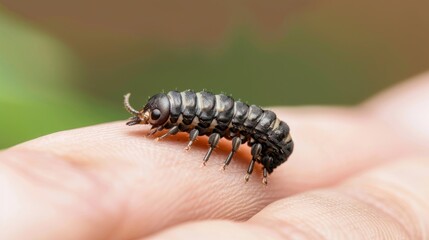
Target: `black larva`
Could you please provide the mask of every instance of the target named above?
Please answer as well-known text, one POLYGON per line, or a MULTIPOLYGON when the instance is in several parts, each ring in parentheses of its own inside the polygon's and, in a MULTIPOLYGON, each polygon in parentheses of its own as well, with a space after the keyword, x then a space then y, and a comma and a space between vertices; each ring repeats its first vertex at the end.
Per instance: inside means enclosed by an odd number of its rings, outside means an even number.
POLYGON ((188 151, 198 136, 207 135, 210 147, 203 159, 204 166, 221 137, 232 140, 232 149, 224 163, 223 170, 228 165, 241 144, 246 143, 251 147, 252 160, 249 165, 245 178, 247 182, 256 162, 263 164, 263 183, 267 185, 267 175, 272 173, 274 169, 286 161, 291 154, 294 146, 287 124, 277 118, 275 113, 269 110, 264 110, 254 105, 249 106, 228 96, 221 94, 216 95, 205 91, 195 93, 189 90, 184 92, 171 91, 166 94, 160 93, 151 97, 143 109, 138 111, 131 107, 129 101, 130 93, 124 96, 124 106, 133 116, 126 124, 130 126, 138 124, 151 124, 152 128, 148 136, 164 129, 169 129, 167 132, 155 139, 159 140, 179 132, 188 132, 190 140, 186 148, 188 151))

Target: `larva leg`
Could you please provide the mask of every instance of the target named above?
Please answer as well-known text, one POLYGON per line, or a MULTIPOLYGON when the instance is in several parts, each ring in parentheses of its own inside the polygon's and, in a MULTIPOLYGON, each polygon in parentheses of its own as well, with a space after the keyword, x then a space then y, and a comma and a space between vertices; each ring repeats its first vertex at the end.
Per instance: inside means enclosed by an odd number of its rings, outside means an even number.
POLYGON ((251 151, 252 159, 247 170, 247 174, 245 176, 245 182, 248 182, 249 178, 253 171, 255 162, 256 162, 259 157, 260 159, 260 155, 262 150, 262 145, 258 143, 253 145, 252 146, 251 151))
POLYGON ((179 128, 178 126, 174 126, 174 127, 170 129, 167 133, 164 134, 159 137, 158 137, 154 140, 158 141, 162 139, 171 135, 174 135, 178 133, 179 132, 179 128))
POLYGON ((185 148, 186 151, 190 150, 191 146, 197 138, 199 134, 199 131, 196 129, 194 129, 190 131, 189 136, 189 140, 188 144, 185 148))
POLYGON ((161 126, 159 127, 152 127, 149 132, 148 134, 147 132, 147 136, 151 136, 155 134, 157 132, 163 130, 163 127, 161 126))
POLYGON ((263 171, 263 178, 262 183, 265 185, 267 185, 268 181, 267 183, 267 178, 268 172, 266 168, 264 166, 263 171))
POLYGON ((226 169, 226 165, 227 167, 231 161, 232 158, 235 153, 239 148, 242 142, 240 137, 237 136, 232 139, 232 149, 225 161, 223 167, 222 165, 222 170, 224 170, 226 169))
POLYGON ((210 147, 208 151, 204 157, 203 160, 203 166, 205 166, 213 150, 217 145, 219 142, 220 138, 220 134, 218 133, 212 133, 210 136, 208 141, 210 145, 210 147))
POLYGON ((249 179, 251 174, 252 174, 254 167, 254 163, 255 165, 256 160, 252 159, 248 167, 247 172, 247 173, 244 178, 246 183, 247 183, 249 179))
POLYGON ((262 182, 264 185, 268 185, 267 184, 268 168, 267 170, 266 166, 270 166, 272 164, 273 158, 270 156, 267 155, 263 157, 261 162, 262 162, 263 167, 264 165, 263 172, 263 177, 262 182))

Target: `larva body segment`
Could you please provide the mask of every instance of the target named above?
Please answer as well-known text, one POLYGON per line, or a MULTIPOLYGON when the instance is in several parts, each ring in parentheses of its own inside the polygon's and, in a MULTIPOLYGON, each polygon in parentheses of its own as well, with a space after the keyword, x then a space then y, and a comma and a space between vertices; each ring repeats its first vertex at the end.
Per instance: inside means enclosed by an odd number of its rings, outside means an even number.
POLYGON ((224 170, 241 144, 247 143, 251 148, 252 158, 245 178, 246 182, 253 170, 255 162, 263 164, 263 182, 267 184, 267 175, 272 173, 274 169, 286 161, 292 153, 294 145, 287 124, 279 119, 273 111, 266 110, 254 105, 248 105, 240 101, 236 101, 231 97, 221 94, 215 95, 206 91, 196 92, 188 90, 183 92, 171 91, 166 94, 160 93, 151 97, 143 109, 139 111, 133 109, 129 103, 129 93, 125 97, 124 103, 127 110, 134 115, 126 125, 147 124, 153 125, 150 135, 167 128, 168 131, 156 139, 161 139, 179 132, 189 132, 188 150, 198 136, 209 135, 209 149, 203 160, 204 166, 221 137, 232 140, 232 149, 224 163, 224 170))

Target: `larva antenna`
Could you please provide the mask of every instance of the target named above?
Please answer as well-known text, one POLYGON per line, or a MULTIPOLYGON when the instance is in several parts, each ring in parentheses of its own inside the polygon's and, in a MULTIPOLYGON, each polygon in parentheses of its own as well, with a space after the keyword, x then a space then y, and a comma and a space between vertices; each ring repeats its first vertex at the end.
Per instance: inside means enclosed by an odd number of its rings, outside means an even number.
POLYGON ((130 113, 134 115, 136 115, 140 114, 140 112, 136 110, 130 105, 129 100, 131 94, 130 93, 126 93, 128 94, 124 95, 124 106, 126 110, 130 113))

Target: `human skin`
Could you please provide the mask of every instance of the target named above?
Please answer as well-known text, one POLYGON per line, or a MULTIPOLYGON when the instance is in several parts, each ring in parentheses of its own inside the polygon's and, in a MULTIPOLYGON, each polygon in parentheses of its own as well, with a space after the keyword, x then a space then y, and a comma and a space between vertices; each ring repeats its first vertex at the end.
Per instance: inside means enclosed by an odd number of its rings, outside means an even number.
POLYGON ((56 133, 17 145, 0 153, 0 239, 225 239, 420 239, 429 239, 429 74, 425 74, 392 88, 357 106, 351 107, 317 107, 273 108, 279 117, 290 125, 295 145, 295 151, 287 162, 276 169, 269 177, 267 188, 263 184, 259 165, 247 184, 243 180, 250 158, 249 148, 243 145, 225 172, 219 170, 230 148, 230 142, 223 140, 205 167, 200 167, 207 145, 207 138, 200 137, 190 151, 185 151, 187 136, 182 134, 157 142, 151 137, 144 137, 150 126, 125 126, 125 121, 110 123, 56 133))

